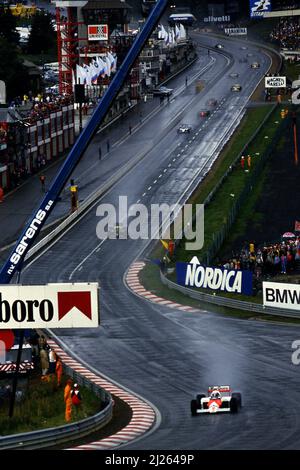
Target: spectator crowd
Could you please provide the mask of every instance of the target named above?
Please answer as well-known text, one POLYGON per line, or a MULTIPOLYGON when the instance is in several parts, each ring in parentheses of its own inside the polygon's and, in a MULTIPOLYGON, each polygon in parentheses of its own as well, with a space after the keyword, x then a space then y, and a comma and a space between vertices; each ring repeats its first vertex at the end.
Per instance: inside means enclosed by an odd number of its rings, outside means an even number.
POLYGON ((270 245, 265 245, 261 247, 255 247, 255 244, 252 242, 245 244, 240 252, 234 254, 232 258, 222 263, 225 269, 248 270, 252 271, 257 279, 267 276, 274 276, 278 274, 291 274, 296 272, 300 272, 300 237, 296 237, 270 245))
POLYGON ((300 46, 300 25, 298 17, 295 18, 289 17, 285 18, 282 18, 274 29, 270 34, 271 40, 279 45, 281 49, 299 50, 300 46))
POLYGON ((19 113, 25 121, 29 124, 33 124, 39 120, 44 119, 49 117, 52 112, 60 111, 62 107, 73 103, 73 99, 72 96, 61 95, 53 93, 39 93, 34 96, 30 91, 27 96, 25 93, 22 99, 19 95, 10 102, 10 107, 17 108, 19 113))

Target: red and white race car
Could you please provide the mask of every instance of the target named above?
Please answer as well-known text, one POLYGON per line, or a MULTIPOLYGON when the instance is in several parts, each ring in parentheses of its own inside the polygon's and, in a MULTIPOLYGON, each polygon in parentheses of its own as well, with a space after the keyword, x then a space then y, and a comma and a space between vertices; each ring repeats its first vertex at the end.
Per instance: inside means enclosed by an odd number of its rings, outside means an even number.
POLYGON ((204 394, 200 394, 196 396, 196 399, 191 400, 191 412, 192 416, 196 416, 198 414, 207 413, 230 412, 234 413, 238 412, 242 405, 242 400, 241 393, 232 393, 230 386, 212 386, 208 388, 208 397, 204 394))

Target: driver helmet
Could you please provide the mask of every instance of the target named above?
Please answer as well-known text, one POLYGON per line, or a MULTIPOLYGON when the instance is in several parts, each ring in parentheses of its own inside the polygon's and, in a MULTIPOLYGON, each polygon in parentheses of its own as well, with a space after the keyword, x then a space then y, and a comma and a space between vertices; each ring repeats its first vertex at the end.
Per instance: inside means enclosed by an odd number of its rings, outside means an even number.
POLYGON ((213 390, 211 394, 211 398, 214 399, 220 399, 221 397, 221 395, 219 391, 217 390, 213 390))

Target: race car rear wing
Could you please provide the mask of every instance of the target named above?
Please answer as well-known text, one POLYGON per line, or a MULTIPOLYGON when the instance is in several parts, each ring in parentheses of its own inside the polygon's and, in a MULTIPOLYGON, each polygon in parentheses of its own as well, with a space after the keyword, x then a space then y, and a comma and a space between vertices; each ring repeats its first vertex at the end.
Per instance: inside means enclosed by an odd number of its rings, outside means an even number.
POLYGON ((221 393, 227 393, 231 392, 231 390, 230 386, 209 386, 208 391, 209 395, 213 390, 216 390, 220 392, 221 393))

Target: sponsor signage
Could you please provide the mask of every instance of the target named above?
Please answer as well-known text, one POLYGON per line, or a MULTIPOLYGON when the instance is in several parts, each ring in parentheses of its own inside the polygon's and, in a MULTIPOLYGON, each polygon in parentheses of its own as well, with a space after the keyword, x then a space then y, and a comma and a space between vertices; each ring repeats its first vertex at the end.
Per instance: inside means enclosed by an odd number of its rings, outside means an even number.
POLYGON ((63 283, 61 284, 49 284, 41 286, 3 285, 0 286, 0 329, 53 328, 66 328, 97 327, 99 323, 98 283, 63 283))
POLYGON ((263 18, 265 13, 271 11, 272 9, 271 1, 269 0, 250 0, 250 14, 251 18, 259 18, 259 17, 263 18))
POLYGON ((230 15, 226 15, 224 16, 211 16, 203 18, 203 21, 206 23, 211 23, 226 22, 230 22, 231 20, 231 19, 230 15))
POLYGON ((247 35, 247 28, 225 28, 224 30, 225 34, 229 35, 230 36, 236 36, 247 35))
POLYGON ((47 215, 51 208, 54 202, 53 200, 49 200, 45 207, 45 210, 39 209, 36 213, 30 225, 27 229, 21 240, 19 240, 18 244, 11 255, 9 261, 11 264, 6 272, 9 274, 13 274, 16 267, 24 254, 26 254, 29 249, 30 245, 30 240, 35 237, 35 235, 39 232, 41 224, 47 215))
POLYGON ((274 307, 284 309, 298 310, 300 313, 300 285, 298 284, 277 283, 273 282, 263 282, 263 306, 274 307))
POLYGON ((107 24, 101 25, 88 25, 88 40, 91 41, 108 41, 108 26, 107 24))
POLYGON ((286 77, 280 76, 276 77, 265 77, 265 88, 286 88, 286 77))
POLYGON ((232 270, 228 270, 224 268, 212 267, 203 266, 195 262, 188 263, 178 262, 176 265, 177 283, 186 287, 192 287, 215 290, 239 294, 252 295, 252 281, 253 275, 251 271, 232 270))

